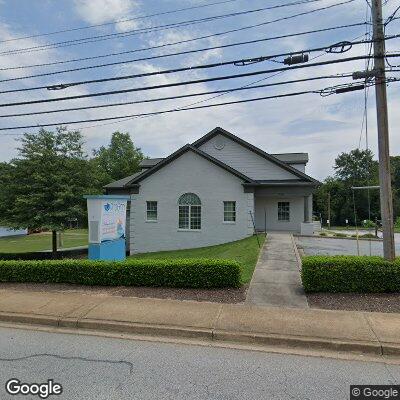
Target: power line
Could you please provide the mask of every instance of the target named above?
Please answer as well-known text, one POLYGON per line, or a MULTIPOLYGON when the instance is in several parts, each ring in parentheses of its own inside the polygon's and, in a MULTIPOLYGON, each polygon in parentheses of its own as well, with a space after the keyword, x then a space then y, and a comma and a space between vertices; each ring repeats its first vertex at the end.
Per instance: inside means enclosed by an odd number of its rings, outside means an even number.
MULTIPOLYGON (((239 42, 216 46, 166 54, 135 59, 126 61, 127 62, 131 62, 142 61, 161 58, 182 55, 231 47, 280 39, 305 35, 315 33, 320 33, 340 29, 362 26, 366 24, 365 22, 351 24, 331 27, 308 31, 304 31, 290 34, 269 37, 242 42, 239 42)), ((0 68, 0 71, 5 71, 40 67, 57 65, 61 64, 77 62, 109 57, 126 54, 150 50, 187 43, 189 41, 199 40, 205 38, 205 36, 179 41, 151 47, 136 49, 120 52, 111 53, 95 56, 45 63, 13 67, 0 68)), ((117 65, 117 63, 109 63, 92 66, 83 67, 61 71, 59 73, 71 72, 99 67, 117 65)), ((29 77, 36 77, 33 75, 29 77)))
MULTIPOLYGON (((229 89, 222 93, 200 100, 190 103, 178 108, 181 109, 189 107, 215 99, 226 95, 230 93, 229 89)), ((240 89, 250 87, 251 85, 255 85, 261 82, 271 79, 276 76, 283 74, 288 71, 281 71, 263 78, 252 81, 246 84, 239 87, 240 89)), ((135 117, 129 118, 121 119, 117 121, 102 123, 103 124, 96 124, 84 127, 84 129, 89 129, 96 128, 102 126, 110 125, 128 121, 134 119, 138 118, 140 117, 135 117)), ((310 61, 328 54, 325 52, 311 58, 310 57, 310 61)), ((354 38, 353 40, 359 39, 362 35, 354 38)), ((151 116, 142 116, 140 118, 153 117, 151 116)), ((82 129, 79 126, 78 129, 82 129)))
POLYGON ((251 14, 274 9, 297 5, 305 4, 322 1, 323 0, 297 0, 292 3, 282 4, 242 11, 231 13, 218 15, 183 21, 151 27, 130 30, 123 32, 91 36, 59 42, 55 42, 43 45, 29 47, 9 50, 0 53, 1 54, 19 53, 31 50, 65 47, 78 44, 82 44, 111 39, 158 31, 203 23, 227 18, 251 14))
MULTIPOLYGON (((158 89, 165 88, 216 81, 233 79, 264 74, 272 73, 280 71, 288 71, 297 69, 308 68, 319 66, 343 63, 347 62, 367 59, 369 56, 356 56, 352 57, 316 63, 296 65, 289 67, 284 67, 273 69, 238 74, 221 76, 217 77, 200 79, 159 85, 117 90, 80 95, 61 97, 48 99, 34 100, 20 102, 4 103, 0 104, 0 107, 4 107, 44 103, 61 101, 110 95, 125 93, 158 89)), ((400 52, 399 54, 387 55, 389 57, 400 57, 400 52)), ((2 93, 7 93, 7 91, 3 91, 2 93)))
MULTIPOLYGON (((323 89, 314 90, 295 92, 288 93, 277 95, 260 97, 234 101, 212 104, 179 109, 171 109, 153 112, 135 114, 120 116, 91 119, 70 121, 53 123, 19 126, 0 128, 0 131, 22 129, 27 129, 41 127, 45 127, 61 125, 70 125, 91 122, 95 122, 137 117, 144 116, 154 115, 158 115, 182 111, 184 111, 209 108, 236 104, 240 104, 265 100, 270 99, 275 99, 289 97, 298 96, 306 94, 319 94, 323 89)), ((352 83, 348 85, 353 85, 352 83)))
POLYGON ((252 86, 246 85, 247 86, 226 89, 194 93, 181 95, 162 97, 151 99, 138 100, 132 101, 98 105, 77 107, 52 110, 22 113, 8 114, 0 115, 0 118, 16 117, 36 115, 49 114, 63 112, 75 111, 91 109, 106 108, 111 107, 154 102, 177 99, 202 96, 212 94, 218 94, 223 93, 227 94, 232 92, 256 89, 268 87, 312 81, 326 79, 351 77, 353 73, 344 73, 340 74, 320 76, 272 83, 252 86))
POLYGON ((115 20, 111 22, 97 24, 93 24, 85 26, 73 28, 68 28, 61 30, 37 34, 26 36, 3 40, 0 41, 0 43, 3 43, 35 38, 40 37, 47 36, 76 31, 111 25, 143 19, 164 15, 176 13, 190 10, 202 8, 229 3, 235 2, 239 0, 226 0, 222 1, 194 6, 178 9, 162 12, 140 16, 132 18, 122 19, 115 20))
MULTIPOLYGON (((289 16, 256 24, 249 26, 238 28, 223 32, 221 32, 204 36, 202 38, 214 37, 224 35, 230 33, 241 31, 277 22, 294 18, 300 16, 312 14, 316 12, 325 10, 340 6, 346 4, 354 2, 356 0, 347 0, 342 2, 328 6, 323 7, 289 16)), ((103 38, 101 39, 94 39, 89 41, 77 43, 66 43, 65 45, 55 46, 52 47, 36 46, 28 48, 17 49, 13 51, 4 52, 0 53, 0 55, 20 54, 28 52, 28 53, 45 50, 53 49, 61 47, 65 47, 80 44, 91 43, 104 40, 108 40, 110 38, 103 38)), ((134 35, 139 32, 136 32, 126 34, 125 32, 123 37, 134 35)), ((323 1, 321 0, 302 0, 308 2, 319 1, 323 1)), ((150 33, 150 30, 146 31, 150 33)), ((180 25, 183 26, 188 26, 186 25, 180 25)), ((141 33, 147 33, 145 32, 140 32, 141 33)))
MULTIPOLYGON (((198 65, 151 72, 106 78, 101 78, 97 79, 50 85, 45 85, 27 88, 17 89, 11 89, 7 91, 0 91, 0 93, 9 93, 23 91, 27 90, 31 91, 44 89, 53 90, 59 90, 78 85, 96 83, 129 79, 146 77, 150 76, 175 73, 192 70, 205 69, 231 65, 241 66, 266 61, 280 57, 289 56, 295 54, 299 54, 316 52, 324 50, 327 52, 332 52, 332 49, 341 48, 341 53, 347 52, 355 45, 369 43, 372 41, 361 40, 363 41, 347 41, 336 44, 303 50, 255 57, 218 62, 198 65), (345 43, 346 48, 342 48, 342 43, 345 43)), ((0 83, 39 77, 48 75, 47 73, 30 76, 11 78, 0 80, 0 83)), ((400 37, 400 34, 386 37, 387 40, 400 37)))

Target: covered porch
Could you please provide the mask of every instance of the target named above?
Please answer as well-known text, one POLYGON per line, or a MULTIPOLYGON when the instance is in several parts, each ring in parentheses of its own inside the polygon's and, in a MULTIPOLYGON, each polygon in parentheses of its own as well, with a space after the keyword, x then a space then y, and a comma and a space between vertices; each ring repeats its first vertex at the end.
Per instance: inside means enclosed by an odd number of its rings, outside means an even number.
POLYGON ((297 181, 290 184, 275 183, 271 182, 248 186, 248 190, 253 190, 254 196, 254 216, 256 231, 276 231, 295 232, 305 234, 313 234, 313 228, 312 218, 313 208, 313 201, 312 194, 316 186, 307 182, 301 182, 297 181))

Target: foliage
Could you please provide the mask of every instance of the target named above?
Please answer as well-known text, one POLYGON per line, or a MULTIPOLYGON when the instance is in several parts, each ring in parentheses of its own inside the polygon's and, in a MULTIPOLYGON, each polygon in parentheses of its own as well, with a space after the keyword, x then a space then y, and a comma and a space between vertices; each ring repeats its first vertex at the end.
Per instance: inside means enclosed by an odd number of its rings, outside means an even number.
MULTIPOLYGON (((357 222, 360 227, 360 222, 365 219, 375 220, 375 218, 380 219, 380 207, 379 190, 352 190, 352 186, 371 186, 379 184, 378 173, 378 162, 373 159, 373 153, 369 150, 361 150, 357 149, 346 153, 342 153, 336 158, 334 166, 335 173, 334 176, 326 178, 324 182, 317 191, 314 196, 314 209, 316 213, 321 215, 324 222, 328 219, 328 198, 330 194, 331 225, 337 225, 341 226, 346 225, 346 219, 351 226, 357 222), (354 216, 354 201, 356 208, 356 221, 354 216)), ((396 190, 393 191, 396 199, 396 190)))
MULTIPOLYGON (((256 236, 252 236, 241 240, 214 246, 173 251, 168 251, 138 254, 131 256, 131 258, 138 259, 170 259, 179 258, 193 259, 202 258, 231 259, 237 261, 242 267, 242 283, 245 284, 249 283, 252 277, 258 258, 260 250, 256 236)), ((257 236, 261 247, 263 244, 265 239, 265 235, 261 234, 257 236)))
POLYGON ((395 228, 396 228, 400 229, 400 216, 398 217, 397 218, 397 219, 395 223, 395 228))
POLYGON ((347 236, 346 234, 338 232, 335 232, 334 235, 335 237, 342 238, 346 238, 347 236))
POLYGON ((43 129, 36 134, 24 134, 19 151, 19 156, 6 165, 2 165, 3 172, 0 177, 0 224, 14 228, 25 228, 56 231, 65 229, 70 218, 84 219, 85 214, 85 203, 83 197, 90 190, 91 184, 91 174, 87 167, 87 160, 82 150, 83 140, 79 131, 68 131, 62 127, 58 127, 54 133, 43 129))
POLYGON ((400 258, 393 262, 389 262, 380 257, 356 256, 310 256, 303 258, 302 263, 302 273, 301 273, 303 285, 306 292, 346 292, 363 293, 400 292, 400 258))
POLYGON ((200 288, 240 287, 241 266, 234 260, 203 259, 172 259, 168 260, 130 259, 122 262, 82 260, 67 260, 60 260, 22 261, 18 260, 0 261, 0 282, 64 283, 90 285, 119 286, 162 286, 175 287, 200 288))
POLYGON ((111 141, 108 147, 101 146, 98 150, 93 150, 93 154, 94 158, 91 161, 97 171, 98 186, 101 187, 113 181, 118 180, 133 174, 140 170, 139 164, 144 158, 140 148, 135 147, 129 133, 122 133, 117 131, 112 134, 111 141))
POLYGON ((362 225, 365 228, 375 228, 375 222, 374 222, 370 220, 365 220, 365 223, 363 220, 362 225))

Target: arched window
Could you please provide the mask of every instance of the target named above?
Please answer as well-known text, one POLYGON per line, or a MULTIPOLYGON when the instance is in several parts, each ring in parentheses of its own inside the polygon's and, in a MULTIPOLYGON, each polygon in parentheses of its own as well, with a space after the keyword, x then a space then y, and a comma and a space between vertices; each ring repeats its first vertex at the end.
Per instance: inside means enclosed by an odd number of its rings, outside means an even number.
POLYGON ((178 203, 178 217, 179 223, 178 225, 179 229, 197 230, 201 230, 201 201, 199 197, 195 194, 191 193, 185 193, 179 198, 178 203))

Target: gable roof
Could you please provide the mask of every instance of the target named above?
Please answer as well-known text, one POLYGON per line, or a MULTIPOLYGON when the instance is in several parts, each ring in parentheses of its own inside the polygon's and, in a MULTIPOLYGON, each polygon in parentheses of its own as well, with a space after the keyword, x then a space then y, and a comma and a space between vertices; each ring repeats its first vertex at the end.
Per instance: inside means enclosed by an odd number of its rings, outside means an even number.
POLYGON ((311 182, 317 184, 321 183, 315 179, 291 166, 280 160, 276 157, 272 155, 267 153, 259 148, 229 132, 220 127, 216 127, 191 145, 197 148, 215 136, 220 134, 232 140, 258 155, 275 164, 296 176, 304 181, 311 182))
POLYGON ((149 159, 144 159, 140 162, 139 166, 144 169, 146 168, 150 168, 157 164, 165 158, 147 158, 149 159))
POLYGON ((139 183, 142 180, 153 174, 179 157, 186 152, 191 151, 206 159, 214 164, 236 176, 242 179, 247 183, 255 183, 255 181, 247 176, 238 171, 219 160, 206 153, 195 147, 190 144, 187 144, 166 158, 156 164, 152 167, 142 172, 135 176, 129 181, 124 185, 125 187, 139 183))
POLYGON ((116 189, 125 187, 125 185, 131 181, 136 177, 142 174, 144 172, 142 171, 141 171, 134 174, 116 181, 110 183, 104 186, 103 188, 108 189, 116 189))

